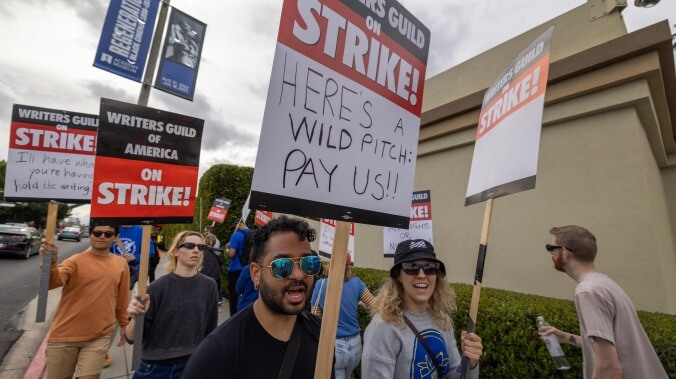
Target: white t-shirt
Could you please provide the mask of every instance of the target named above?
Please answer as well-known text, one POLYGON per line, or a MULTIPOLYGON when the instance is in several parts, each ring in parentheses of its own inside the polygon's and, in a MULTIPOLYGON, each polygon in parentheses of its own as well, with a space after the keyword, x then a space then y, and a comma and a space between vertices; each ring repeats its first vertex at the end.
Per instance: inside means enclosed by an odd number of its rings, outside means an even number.
POLYGON ((584 378, 594 378, 594 354, 593 345, 590 337, 602 338, 614 344, 622 367, 624 378, 649 378, 653 379, 668 378, 666 373, 638 318, 635 308, 632 302, 620 286, 607 276, 597 272, 592 272, 584 275, 576 287, 575 292, 575 303, 579 319, 584 359, 584 378))

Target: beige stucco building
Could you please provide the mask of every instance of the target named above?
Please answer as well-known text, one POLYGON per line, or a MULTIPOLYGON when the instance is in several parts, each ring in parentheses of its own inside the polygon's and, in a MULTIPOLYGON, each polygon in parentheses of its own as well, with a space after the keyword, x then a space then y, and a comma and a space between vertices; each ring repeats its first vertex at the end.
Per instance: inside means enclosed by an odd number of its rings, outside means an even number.
MULTIPOLYGON (((442 73, 426 81, 414 190, 431 190, 435 246, 446 265, 451 282, 473 282, 485 203, 465 207, 464 203, 472 157, 475 132, 484 92, 515 56, 552 24, 556 24, 551 50, 551 65, 545 102, 536 189, 496 199, 493 208, 483 286, 572 300, 575 282, 566 275, 555 271, 544 245, 550 241, 548 230, 553 226, 576 224, 589 228, 598 238, 597 269, 615 279, 627 292, 639 309, 676 314, 676 81, 670 28, 666 21, 629 34, 618 10, 591 21, 589 5, 584 5, 442 73)), ((383 232, 381 227, 359 224, 355 230, 356 266, 388 269, 393 259, 383 257, 383 232)))

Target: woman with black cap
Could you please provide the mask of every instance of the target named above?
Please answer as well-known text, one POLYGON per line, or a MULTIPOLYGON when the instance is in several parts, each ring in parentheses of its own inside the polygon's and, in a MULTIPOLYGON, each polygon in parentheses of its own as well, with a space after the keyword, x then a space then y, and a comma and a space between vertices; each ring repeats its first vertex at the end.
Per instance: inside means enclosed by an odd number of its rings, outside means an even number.
MULTIPOLYGON (((394 264, 390 271, 390 279, 383 284, 374 300, 372 311, 374 315, 365 332, 362 359, 362 372, 368 373, 368 378, 453 378, 460 377, 459 369, 461 358, 455 338, 451 314, 456 311, 456 297, 452 288, 445 278, 446 272, 444 264, 436 258, 433 246, 423 239, 402 241, 395 250, 394 264)), ((480 336, 463 331, 461 335, 462 352, 469 360, 469 378, 478 378, 479 374, 478 362, 483 350, 480 336)))

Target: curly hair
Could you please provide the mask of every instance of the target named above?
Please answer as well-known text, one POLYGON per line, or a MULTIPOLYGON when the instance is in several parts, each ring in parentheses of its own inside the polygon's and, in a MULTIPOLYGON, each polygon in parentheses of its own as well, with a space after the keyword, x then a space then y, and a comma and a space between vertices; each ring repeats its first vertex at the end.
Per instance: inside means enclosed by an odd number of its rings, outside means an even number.
MULTIPOLYGON (((199 236, 203 241, 203 236, 199 233, 195 231, 183 231, 178 234, 174 239, 167 253, 167 262, 165 265, 166 270, 169 272, 175 272, 177 265, 177 258, 176 253, 179 247, 178 246, 184 243, 187 237, 192 236, 199 236)), ((203 261, 203 254, 198 263, 197 268, 198 272, 202 267, 203 261)))
MULTIPOLYGON (((379 314, 382 319, 386 322, 395 325, 405 326, 403 318, 405 295, 403 286, 399 279, 400 267, 396 269, 395 274, 387 279, 380 288, 374 300, 371 310, 372 315, 379 314)), ((456 301, 456 295, 450 283, 446 280, 445 276, 440 273, 436 279, 435 288, 428 303, 429 310, 435 323, 443 329, 450 329, 453 325, 452 315, 456 312, 457 308, 456 301)))
POLYGON ((282 215, 273 219, 260 229, 253 231, 252 239, 253 245, 251 256, 251 261, 261 263, 264 256, 269 239, 275 234, 282 232, 293 232, 298 236, 300 240, 310 242, 314 241, 316 234, 314 229, 310 227, 307 222, 299 218, 292 218, 285 215, 282 215))

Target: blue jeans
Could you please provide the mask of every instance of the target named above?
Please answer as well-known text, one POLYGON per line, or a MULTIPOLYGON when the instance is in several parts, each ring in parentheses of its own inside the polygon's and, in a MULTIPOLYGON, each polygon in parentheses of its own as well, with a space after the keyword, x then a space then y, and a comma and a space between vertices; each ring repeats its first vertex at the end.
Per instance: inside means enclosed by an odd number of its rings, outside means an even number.
POLYGON ((187 364, 187 362, 173 365, 163 365, 150 362, 145 360, 141 360, 139 369, 134 372, 133 379, 143 379, 147 378, 166 379, 179 379, 187 364))
POLYGON ((362 352, 361 336, 358 334, 354 336, 350 337, 335 338, 335 379, 341 379, 350 378, 354 370, 359 364, 362 352))

